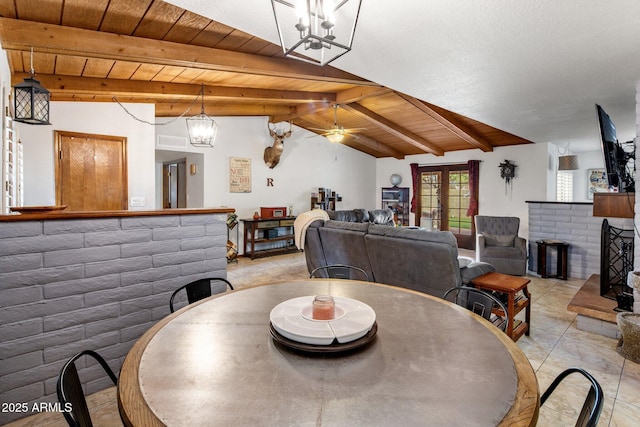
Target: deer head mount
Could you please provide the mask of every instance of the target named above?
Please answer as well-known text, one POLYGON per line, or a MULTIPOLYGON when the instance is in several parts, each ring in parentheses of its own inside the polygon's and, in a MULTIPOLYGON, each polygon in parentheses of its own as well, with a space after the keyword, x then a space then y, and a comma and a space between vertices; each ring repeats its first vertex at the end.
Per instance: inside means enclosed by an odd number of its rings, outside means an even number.
POLYGON ((263 158, 265 163, 268 167, 272 169, 278 165, 284 146, 284 140, 289 137, 292 133, 292 126, 290 121, 289 124, 289 131, 285 132, 271 128, 271 123, 268 123, 269 133, 273 140, 273 145, 265 148, 263 158))

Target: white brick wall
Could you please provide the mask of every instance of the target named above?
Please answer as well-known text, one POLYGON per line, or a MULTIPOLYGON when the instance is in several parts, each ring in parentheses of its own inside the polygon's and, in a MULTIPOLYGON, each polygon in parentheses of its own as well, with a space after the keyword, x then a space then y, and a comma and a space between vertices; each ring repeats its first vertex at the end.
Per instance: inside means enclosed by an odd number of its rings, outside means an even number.
MULTIPOLYGON (((570 244, 568 251, 568 277, 580 279, 586 279, 593 274, 600 274, 600 236, 603 218, 592 216, 592 203, 536 202, 529 202, 529 271, 537 272, 537 246, 536 241, 544 239, 555 239, 564 241, 570 244)), ((632 219, 606 218, 611 226, 624 229, 633 229, 633 223, 632 219)), ((547 266, 554 269, 550 272, 554 275, 557 256, 555 249, 547 250, 547 266)), ((639 251, 635 251, 636 257, 639 251)))
MULTIPOLYGON (((158 320, 169 314, 169 297, 176 288, 198 278, 215 276, 226 277, 226 214, 209 215, 196 214, 149 217, 136 217, 6 222, 0 224, 0 402, 33 402, 56 401, 55 391, 57 376, 65 361, 79 351, 90 349, 102 354, 116 373, 134 342, 158 320)), ((110 385, 108 378, 94 365, 80 369, 80 376, 88 379, 86 392, 91 393, 110 385)), ((0 413, 0 425, 29 414, 14 414, 0 413)))

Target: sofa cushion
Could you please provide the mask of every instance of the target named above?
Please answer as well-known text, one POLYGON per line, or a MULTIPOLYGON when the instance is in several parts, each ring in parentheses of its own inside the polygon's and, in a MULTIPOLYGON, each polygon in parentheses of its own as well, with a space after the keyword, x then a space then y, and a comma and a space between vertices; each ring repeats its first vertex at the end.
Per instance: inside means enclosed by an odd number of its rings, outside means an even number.
POLYGON ((486 233, 488 232, 483 232, 482 234, 485 239, 486 245, 489 246, 513 247, 516 236, 515 234, 505 234, 505 235, 486 233))
POLYGON ((387 225, 394 225, 394 215, 392 210, 387 208, 388 209, 381 209, 371 210, 368 212, 369 218, 369 222, 376 224, 387 225))
POLYGON ((356 222, 360 223, 365 222, 369 222, 369 212, 364 209, 355 209, 351 210, 343 210, 327 211, 328 217, 332 220, 348 222, 356 222))
POLYGON ((368 223, 354 223, 329 220, 325 222, 323 227, 318 227, 318 232, 325 259, 325 265, 343 264, 361 268, 366 271, 369 277, 372 278, 372 271, 369 259, 365 249, 365 237, 370 224, 368 223))

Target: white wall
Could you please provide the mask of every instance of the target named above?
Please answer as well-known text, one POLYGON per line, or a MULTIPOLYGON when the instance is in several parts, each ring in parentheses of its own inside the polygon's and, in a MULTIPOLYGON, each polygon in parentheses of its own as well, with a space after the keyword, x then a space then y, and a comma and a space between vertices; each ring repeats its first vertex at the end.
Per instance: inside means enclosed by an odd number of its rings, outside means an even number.
MULTIPOLYGON (((548 186, 554 175, 550 170, 551 166, 547 144, 529 144, 506 147, 499 147, 488 153, 478 150, 467 150, 446 153, 444 156, 422 155, 407 156, 403 161, 391 158, 378 159, 376 163, 376 203, 381 205, 380 187, 390 186, 389 176, 394 173, 400 174, 403 178, 401 186, 411 188, 410 163, 417 163, 423 165, 432 164, 465 163, 469 160, 480 160, 479 214, 486 215, 515 216, 521 218, 520 235, 524 237, 528 236, 528 209, 526 201, 548 201, 548 186), (512 186, 507 187, 500 175, 499 164, 508 159, 516 165, 516 175, 512 182, 512 186)), ((412 213, 410 223, 415 225, 415 217, 412 213)))
MULTIPOLYGON (((203 178, 203 207, 227 206, 233 207, 241 218, 249 217, 261 207, 293 206, 296 214, 310 209, 310 194, 320 187, 328 187, 344 197, 339 209, 376 208, 375 158, 340 144, 331 144, 326 139, 294 126, 292 135, 284 142, 284 150, 279 163, 273 170, 264 165, 263 156, 264 149, 274 143, 267 130, 268 117, 220 117, 215 119, 219 126, 214 148, 204 148, 188 146, 180 152, 203 154, 203 167, 197 171, 203 178), (229 188, 229 157, 251 158, 252 178, 252 193, 230 193, 229 188), (273 180, 273 186, 267 186, 267 179, 273 180)), ((160 135, 188 137, 185 120, 178 120, 165 126, 158 126, 156 132, 160 135)), ((287 130, 289 124, 277 124, 287 130)), ((169 120, 158 119, 159 123, 169 120)))
MULTIPOLYGON (((128 189, 129 197, 144 197, 145 206, 133 208, 138 210, 153 209, 155 204, 155 195, 154 144, 155 132, 152 126, 134 120, 120 107, 114 103, 50 102, 50 121, 52 125, 32 125, 17 123, 19 137, 23 144, 24 156, 24 206, 46 206, 55 204, 55 179, 54 130, 108 135, 123 136, 127 138, 128 178, 128 189)), ((126 104, 126 108, 138 118, 153 122, 155 114, 154 104, 126 104)))

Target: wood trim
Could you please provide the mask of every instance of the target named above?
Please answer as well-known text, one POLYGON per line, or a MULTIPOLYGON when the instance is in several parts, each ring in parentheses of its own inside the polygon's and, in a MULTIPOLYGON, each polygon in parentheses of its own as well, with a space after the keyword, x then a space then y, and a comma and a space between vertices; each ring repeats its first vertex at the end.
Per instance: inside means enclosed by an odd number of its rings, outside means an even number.
POLYGON ((593 217, 634 218, 635 200, 635 193, 594 193, 593 210, 593 217))
POLYGON ((44 213, 20 214, 0 215, 0 222, 12 222, 42 220, 66 220, 77 219, 100 218, 131 217, 145 217, 175 215, 194 215, 217 214, 226 214, 235 212, 234 208, 188 208, 184 209, 171 209, 138 211, 127 210, 109 211, 59 211, 59 213, 44 213))

